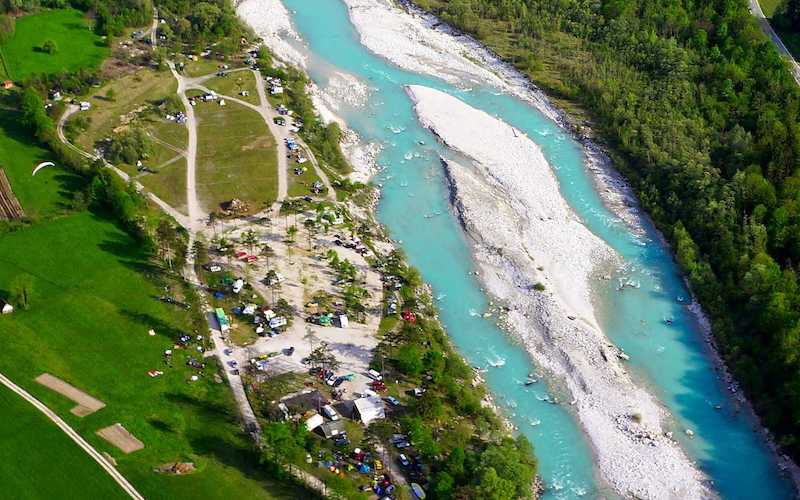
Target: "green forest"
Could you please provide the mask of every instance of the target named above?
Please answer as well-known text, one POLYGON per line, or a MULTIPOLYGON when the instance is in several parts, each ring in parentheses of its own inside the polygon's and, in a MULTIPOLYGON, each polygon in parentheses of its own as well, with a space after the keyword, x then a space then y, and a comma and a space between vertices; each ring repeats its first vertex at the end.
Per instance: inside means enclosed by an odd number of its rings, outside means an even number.
POLYGON ((749 13, 746 0, 601 0, 417 0, 418 5, 476 37, 528 75, 580 122, 587 119, 634 188, 642 204, 674 246, 676 258, 691 282, 692 289, 712 318, 715 336, 726 360, 753 399, 761 416, 789 453, 800 458, 800 296, 797 276, 800 259, 800 138, 798 129, 799 93, 787 67, 749 13))

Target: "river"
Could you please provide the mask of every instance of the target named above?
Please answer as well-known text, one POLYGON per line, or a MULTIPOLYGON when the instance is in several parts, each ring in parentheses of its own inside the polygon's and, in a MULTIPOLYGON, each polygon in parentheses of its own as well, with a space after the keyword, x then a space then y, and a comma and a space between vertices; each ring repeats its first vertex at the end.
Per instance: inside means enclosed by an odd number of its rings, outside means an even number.
POLYGON ((584 164, 583 150, 568 133, 529 104, 491 88, 460 89, 436 79, 401 70, 363 48, 349 20, 346 7, 338 0, 284 0, 296 29, 304 40, 310 77, 323 88, 333 72, 342 71, 356 76, 372 89, 364 107, 341 106, 337 113, 364 139, 384 145, 377 163, 386 168, 373 179, 384 187, 378 215, 435 292, 444 326, 460 352, 474 365, 489 368, 486 377, 491 390, 512 421, 534 444, 550 499, 614 496, 595 475, 591 451, 568 408, 543 402, 548 390, 543 384, 523 385, 528 373, 537 371, 523 349, 508 339, 492 320, 480 316, 489 306, 473 273, 474 267, 465 236, 449 206, 439 155, 448 153, 418 124, 402 85, 419 84, 446 91, 522 130, 540 146, 558 179, 564 197, 594 233, 601 237, 623 257, 625 266, 613 279, 597 285, 595 301, 601 325, 610 339, 630 354, 633 374, 670 409, 676 419, 674 432, 690 455, 710 477, 723 498, 792 498, 792 487, 780 475, 768 451, 717 378, 695 318, 680 300, 690 297, 667 248, 661 243, 653 227, 644 222, 644 233, 633 232, 605 207, 584 164), (694 438, 687 437, 683 430, 692 429, 694 438), (623 281, 634 285, 617 290, 623 281))

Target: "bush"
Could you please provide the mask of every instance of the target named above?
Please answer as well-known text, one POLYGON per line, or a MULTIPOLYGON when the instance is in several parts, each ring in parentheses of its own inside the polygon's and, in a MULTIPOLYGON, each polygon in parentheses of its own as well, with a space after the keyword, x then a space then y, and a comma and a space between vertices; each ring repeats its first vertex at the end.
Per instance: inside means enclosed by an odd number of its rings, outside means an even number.
POLYGON ((13 278, 9 285, 9 302, 11 303, 20 309, 27 310, 30 308, 31 297, 33 292, 33 278, 30 274, 23 273, 13 278))
POLYGON ((41 51, 48 54, 52 55, 57 53, 58 51, 58 47, 55 41, 51 40, 46 40, 43 44, 41 48, 41 51))
POLYGON ((15 32, 15 18, 7 14, 2 14, 0 17, 0 43, 4 43, 11 39, 15 32))
POLYGON ((398 368, 402 372, 407 375, 415 376, 421 373, 423 367, 422 354, 421 350, 415 346, 411 345, 405 345, 398 350, 394 358, 398 368))

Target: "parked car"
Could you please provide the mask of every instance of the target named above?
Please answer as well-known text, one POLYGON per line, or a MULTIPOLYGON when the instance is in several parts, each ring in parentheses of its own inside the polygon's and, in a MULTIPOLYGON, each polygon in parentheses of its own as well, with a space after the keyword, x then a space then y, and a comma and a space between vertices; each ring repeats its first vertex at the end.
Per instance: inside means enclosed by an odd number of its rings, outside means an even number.
POLYGON ((398 459, 400 463, 403 467, 407 467, 410 465, 410 461, 406 455, 401 453, 398 458, 398 459))
POLYGON ((335 421, 339 420, 339 416, 335 409, 330 405, 326 405, 321 408, 326 417, 327 416, 330 420, 335 421))
POLYGON ((376 381, 381 381, 382 379, 382 375, 377 371, 373 369, 369 369, 367 373, 367 376, 376 381))
POLYGON ((292 356, 295 351, 295 347, 293 346, 291 346, 285 350, 285 355, 290 356, 292 356))
POLYGON ((235 360, 229 360, 228 363, 230 367, 236 369, 238 366, 238 362, 235 360))
POLYGON ((396 398, 392 396, 389 396, 384 399, 391 405, 396 407, 399 406, 400 406, 400 402, 396 398))

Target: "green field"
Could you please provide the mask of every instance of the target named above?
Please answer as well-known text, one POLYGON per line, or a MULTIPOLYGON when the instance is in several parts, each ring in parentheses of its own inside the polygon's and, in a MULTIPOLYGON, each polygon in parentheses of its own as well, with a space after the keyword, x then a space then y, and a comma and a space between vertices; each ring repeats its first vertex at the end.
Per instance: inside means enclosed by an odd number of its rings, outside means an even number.
POLYGON ((128 497, 105 471, 53 423, 29 403, 4 386, 0 386, 0 430, 0 481, 3 497, 10 498, 43 499, 62 498, 88 498, 123 499, 128 497), (35 470, 36 482, 33 488, 30 479, 35 470), (37 450, 37 453, 21 453, 22 450, 37 450))
POLYGON ((19 125, 19 113, 3 107, 0 111, 0 167, 5 170, 14 192, 27 216, 33 219, 47 217, 62 212, 70 200, 72 190, 83 182, 81 178, 62 169, 50 167, 44 168, 32 178, 31 174, 36 165, 44 161, 54 160, 53 155, 48 151, 30 143, 30 139, 19 125))
POLYGON ((273 202, 277 196, 277 153, 275 140, 259 114, 241 105, 231 102, 223 107, 211 102, 207 103, 199 102, 194 111, 198 120, 198 148, 197 163, 198 195, 207 210, 217 209, 220 203, 238 198, 249 203, 252 211, 256 211, 273 202))
POLYGON ((238 71, 230 73, 225 76, 215 77, 203 83, 203 86, 220 94, 225 95, 232 96, 244 101, 259 105, 259 100, 256 87, 256 81, 254 76, 250 70, 245 71, 238 71), (240 92, 244 90, 248 91, 249 96, 241 96, 240 92))
MULTIPOLYGON (((226 384, 213 381, 214 367, 206 369, 198 382, 189 382, 192 371, 185 365, 186 351, 176 351, 173 368, 164 365, 162 352, 173 345, 176 335, 190 328, 190 313, 155 300, 163 290, 154 278, 159 275, 128 235, 107 220, 95 214, 83 212, 42 222, 20 231, 0 235, 0 294, 4 294, 13 278, 23 272, 33 276, 32 309, 0 317, 4 354, 0 358, 0 370, 59 414, 99 450, 109 452, 118 462, 118 469, 148 498, 270 498, 302 495, 270 480, 258 470, 248 439, 241 434, 233 399, 226 384), (32 381, 46 370, 107 403, 105 408, 80 420, 68 412, 74 403, 32 381), (144 449, 127 456, 95 435, 96 430, 119 421, 146 445, 144 449), (198 470, 184 477, 153 473, 153 467, 178 460, 193 462, 198 470), (146 372, 152 369, 164 370, 164 376, 151 379, 146 372), (157 336, 146 334, 153 327, 157 336)), ((11 448, 30 461, 43 460, 52 455, 45 447, 25 446, 11 448)), ((31 472, 19 486, 35 491, 42 478, 31 472)), ((21 430, 20 438, 35 439, 36 427, 21 430)), ((75 481, 79 484, 91 480, 76 472, 75 481)))
POLYGON ((93 33, 88 21, 81 12, 73 9, 46 10, 38 14, 24 16, 17 19, 15 34, 8 42, 1 47, 3 57, 9 73, 8 77, 15 80, 23 80, 34 74, 45 73, 49 74, 97 67, 110 52, 101 38, 93 33), (47 39, 54 41, 58 49, 55 54, 44 53, 39 49, 47 39))

